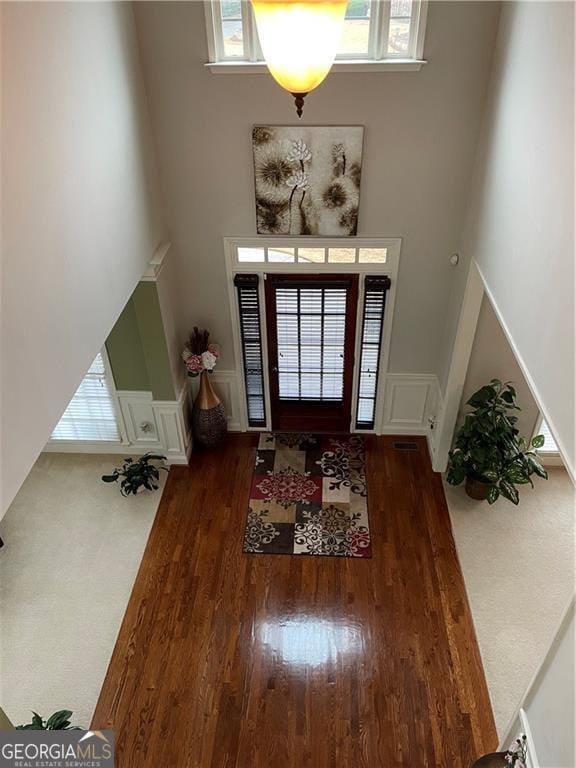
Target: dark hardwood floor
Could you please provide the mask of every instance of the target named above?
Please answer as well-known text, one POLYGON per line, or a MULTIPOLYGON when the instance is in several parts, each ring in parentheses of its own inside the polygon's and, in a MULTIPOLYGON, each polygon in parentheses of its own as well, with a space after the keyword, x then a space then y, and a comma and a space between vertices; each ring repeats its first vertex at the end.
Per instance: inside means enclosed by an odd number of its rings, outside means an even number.
POLYGON ((395 452, 391 437, 367 437, 368 501, 374 556, 369 560, 328 557, 242 554, 242 542, 254 456, 255 436, 238 435, 214 452, 193 455, 192 467, 175 467, 171 470, 97 706, 92 727, 116 730, 118 768, 362 768, 423 767, 468 768, 477 757, 496 748, 497 740, 492 713, 440 478, 432 473, 424 439, 417 438, 418 452, 395 452))

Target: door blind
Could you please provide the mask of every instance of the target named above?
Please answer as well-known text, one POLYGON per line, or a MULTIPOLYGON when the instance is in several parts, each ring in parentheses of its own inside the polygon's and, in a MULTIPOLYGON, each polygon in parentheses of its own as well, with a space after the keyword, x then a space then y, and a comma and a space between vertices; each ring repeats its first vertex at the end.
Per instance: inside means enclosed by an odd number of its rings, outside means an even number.
POLYGON ((332 284, 302 287, 286 284, 276 287, 275 300, 277 335, 278 375, 279 398, 283 400, 336 402, 342 401, 344 390, 344 356, 348 286, 332 284))
POLYGON ((259 292, 258 287, 259 279, 257 274, 237 274, 234 279, 234 283, 237 288, 245 383, 249 426, 262 427, 266 425, 266 417, 264 391, 262 344, 261 331, 259 292))
POLYGON ((106 370, 102 354, 99 352, 52 434, 51 441, 96 441, 119 442, 121 438, 118 427, 115 406, 112 393, 112 384, 106 370))
POLYGON ((374 423, 380 359, 386 293, 390 286, 390 278, 386 276, 366 276, 364 283, 364 294, 358 396, 356 428, 361 429, 373 429, 374 423))

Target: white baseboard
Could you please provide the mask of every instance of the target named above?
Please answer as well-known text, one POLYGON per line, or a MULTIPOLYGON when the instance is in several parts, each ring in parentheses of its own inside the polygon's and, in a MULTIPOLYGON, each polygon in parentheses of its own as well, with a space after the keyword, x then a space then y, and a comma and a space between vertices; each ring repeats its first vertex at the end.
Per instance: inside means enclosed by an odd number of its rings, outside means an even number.
POLYGON ((538 451, 538 455, 541 462, 544 467, 561 467, 565 468, 565 465, 560 454, 558 453, 547 453, 538 451))

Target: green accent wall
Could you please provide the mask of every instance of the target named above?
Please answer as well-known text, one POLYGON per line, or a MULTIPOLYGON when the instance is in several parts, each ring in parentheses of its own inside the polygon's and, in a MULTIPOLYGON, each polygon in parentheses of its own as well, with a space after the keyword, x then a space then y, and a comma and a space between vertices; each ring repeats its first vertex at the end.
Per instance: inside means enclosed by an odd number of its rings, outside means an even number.
POLYGON ((175 392, 156 283, 149 281, 142 281, 138 285, 111 332, 106 342, 106 347, 117 390, 142 391, 151 391, 155 400, 175 400, 175 392))
POLYGON ((134 303, 131 296, 128 302, 111 332, 106 342, 106 347, 117 390, 140 391, 151 391, 150 383, 146 366, 134 303))
POLYGON ((139 283, 132 297, 138 322, 150 387, 155 400, 175 400, 175 392, 160 305, 156 283, 143 281, 139 283))

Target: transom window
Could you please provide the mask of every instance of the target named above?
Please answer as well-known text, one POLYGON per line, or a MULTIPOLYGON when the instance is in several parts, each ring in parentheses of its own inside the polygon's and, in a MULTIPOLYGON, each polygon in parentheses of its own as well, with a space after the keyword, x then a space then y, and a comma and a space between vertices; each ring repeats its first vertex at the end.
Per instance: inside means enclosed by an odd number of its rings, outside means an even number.
MULTIPOLYGON (((349 0, 340 44, 336 59, 335 69, 345 69, 356 64, 377 64, 422 63, 424 36, 427 11, 427 0, 349 0)), ((205 0, 206 19, 210 64, 237 65, 262 64, 264 60, 258 38, 257 29, 249 0, 205 0)), ((241 70, 242 66, 236 66, 236 71, 241 70)))
POLYGON ((290 247, 261 246, 257 247, 240 247, 236 250, 239 263, 288 263, 311 264, 385 264, 387 259, 387 248, 379 247, 290 247))

